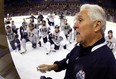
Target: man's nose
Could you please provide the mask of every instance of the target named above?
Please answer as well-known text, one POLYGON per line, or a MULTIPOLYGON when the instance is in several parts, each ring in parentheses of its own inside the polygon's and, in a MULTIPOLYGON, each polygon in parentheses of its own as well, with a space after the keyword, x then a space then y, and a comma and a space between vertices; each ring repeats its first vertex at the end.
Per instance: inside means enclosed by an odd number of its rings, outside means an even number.
POLYGON ((78 27, 78 24, 76 22, 73 27, 75 31, 78 27))

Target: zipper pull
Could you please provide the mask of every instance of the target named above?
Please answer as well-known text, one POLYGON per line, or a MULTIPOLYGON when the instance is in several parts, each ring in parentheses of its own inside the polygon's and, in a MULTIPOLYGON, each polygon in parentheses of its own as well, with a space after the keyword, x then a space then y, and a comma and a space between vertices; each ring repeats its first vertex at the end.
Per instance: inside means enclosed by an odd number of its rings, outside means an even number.
POLYGON ((76 57, 76 61, 78 58, 80 57, 76 57))

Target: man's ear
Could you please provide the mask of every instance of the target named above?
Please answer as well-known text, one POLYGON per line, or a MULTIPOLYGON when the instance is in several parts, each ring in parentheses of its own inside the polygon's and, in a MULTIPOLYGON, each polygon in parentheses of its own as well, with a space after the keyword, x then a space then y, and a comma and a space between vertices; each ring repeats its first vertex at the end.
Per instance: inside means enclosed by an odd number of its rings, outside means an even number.
POLYGON ((95 27, 94 31, 97 32, 100 30, 101 30, 102 26, 102 25, 101 21, 96 21, 94 25, 94 29, 95 27))

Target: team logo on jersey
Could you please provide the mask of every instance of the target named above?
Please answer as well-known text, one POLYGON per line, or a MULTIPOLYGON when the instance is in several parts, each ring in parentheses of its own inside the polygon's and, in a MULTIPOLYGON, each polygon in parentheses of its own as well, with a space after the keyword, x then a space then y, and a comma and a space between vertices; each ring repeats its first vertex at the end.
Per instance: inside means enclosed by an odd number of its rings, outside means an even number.
POLYGON ((79 72, 77 72, 76 77, 78 79, 85 79, 85 72, 83 70, 79 70, 79 72))

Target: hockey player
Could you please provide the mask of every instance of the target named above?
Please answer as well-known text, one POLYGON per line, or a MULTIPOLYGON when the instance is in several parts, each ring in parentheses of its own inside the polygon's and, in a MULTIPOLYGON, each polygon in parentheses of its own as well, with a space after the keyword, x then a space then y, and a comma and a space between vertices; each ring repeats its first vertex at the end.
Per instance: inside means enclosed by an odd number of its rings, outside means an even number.
POLYGON ((111 30, 108 31, 108 36, 105 38, 107 43, 107 46, 111 49, 113 53, 116 51, 116 38, 113 37, 113 31, 111 30))
POLYGON ((26 23, 25 18, 23 18, 22 26, 20 28, 20 37, 21 35, 20 39, 22 40, 24 38, 27 40, 25 41, 29 41, 28 37, 27 28, 27 21, 26 23))
POLYGON ((37 24, 35 24, 35 28, 39 30, 39 28, 42 23, 42 21, 38 20, 37 19, 37 24))
POLYGON ((12 30, 12 28, 9 25, 8 26, 6 26, 6 33, 7 33, 7 37, 8 37, 9 43, 10 43, 11 47, 13 50, 16 50, 18 48, 19 51, 21 50, 20 42, 17 36, 12 30), (15 43, 17 43, 15 44, 15 43), (16 45, 16 44, 18 44, 16 45))
POLYGON ((14 21, 11 21, 11 27, 13 32, 18 36, 18 28, 16 28, 16 24, 15 26, 14 21))
POLYGON ((43 17, 44 18, 42 13, 40 12, 38 12, 38 15, 37 20, 39 21, 43 21, 43 17))
MULTIPOLYGON (((59 47, 62 45, 64 49, 67 49, 66 44, 66 38, 63 32, 61 31, 60 30, 60 26, 56 25, 55 28, 54 32, 49 35, 49 41, 51 45, 54 45, 54 49, 57 50, 59 50, 59 47)), ((49 53, 51 51, 50 49, 49 53)), ((48 52, 47 54, 49 54, 48 52)))
MULTIPOLYGON (((33 20, 30 18, 28 25, 29 27, 29 24, 34 24, 33 20)), ((34 25, 34 27, 35 27, 35 26, 34 25)))
POLYGON ((20 40, 21 38, 22 47, 24 48, 24 52, 22 53, 25 53, 27 51, 26 46, 26 42, 29 41, 27 30, 27 27, 24 22, 22 22, 22 26, 20 28, 20 33, 21 37, 20 40))
POLYGON ((62 31, 62 26, 64 26, 64 21, 66 18, 66 17, 63 13, 63 11, 60 16, 59 16, 61 29, 62 31))
POLYGON ((25 18, 23 18, 23 22, 21 22, 25 25, 23 26, 27 26, 27 21, 26 23, 25 18))
POLYGON ((71 43, 72 34, 71 31, 72 33, 72 28, 70 26, 67 22, 67 19, 65 19, 64 22, 64 26, 62 28, 64 29, 62 29, 68 41, 71 43))
POLYGON ((31 43, 32 43, 32 47, 35 48, 37 47, 37 40, 38 34, 37 36, 38 32, 36 28, 35 30, 34 24, 29 24, 28 36, 31 43))
POLYGON ((47 21, 48 19, 48 23, 50 26, 54 26, 54 22, 55 14, 51 13, 49 13, 48 16, 47 21))
POLYGON ((48 39, 47 37, 50 29, 49 28, 47 25, 45 20, 43 20, 42 22, 42 26, 41 24, 39 30, 39 35, 42 39, 43 37, 43 42, 46 43, 47 43, 48 39))
POLYGON ((6 17, 5 24, 10 24, 10 22, 12 19, 9 14, 9 12, 6 17))
POLYGON ((35 29, 36 27, 36 25, 31 18, 30 18, 29 22, 27 26, 28 30, 29 28, 30 27, 28 26, 33 25, 35 29))
POLYGON ((30 17, 26 19, 31 19, 34 24, 34 19, 36 19, 36 18, 33 13, 32 13, 30 17))

